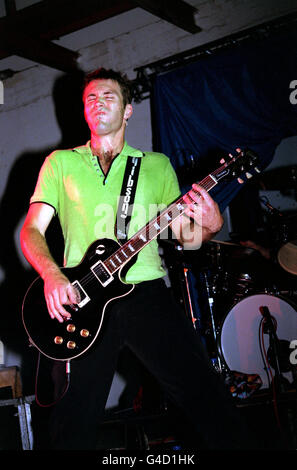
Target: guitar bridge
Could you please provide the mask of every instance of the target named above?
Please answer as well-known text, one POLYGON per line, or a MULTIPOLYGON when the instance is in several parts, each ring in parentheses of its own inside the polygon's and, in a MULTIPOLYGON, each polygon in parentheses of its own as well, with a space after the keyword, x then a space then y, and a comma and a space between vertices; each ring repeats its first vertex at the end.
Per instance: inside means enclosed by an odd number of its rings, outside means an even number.
POLYGON ((102 285, 104 287, 110 283, 114 278, 113 277, 101 260, 100 260, 96 263, 90 268, 93 273, 100 282, 102 285))
POLYGON ((81 308, 85 305, 90 301, 90 299, 86 292, 78 281, 77 280, 72 283, 72 284, 77 290, 79 292, 80 298, 80 302, 76 305, 81 308))

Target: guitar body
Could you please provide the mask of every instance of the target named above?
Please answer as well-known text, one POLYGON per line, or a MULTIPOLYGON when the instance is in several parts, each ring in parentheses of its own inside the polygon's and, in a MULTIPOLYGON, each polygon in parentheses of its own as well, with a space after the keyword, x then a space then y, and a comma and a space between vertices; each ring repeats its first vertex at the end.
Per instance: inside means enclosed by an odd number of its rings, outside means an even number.
POLYGON ((73 285, 80 286, 81 301, 75 309, 69 306, 63 306, 71 315, 71 319, 61 323, 49 316, 44 294, 44 284, 42 278, 35 279, 28 290, 23 301, 22 314, 23 323, 31 343, 43 354, 51 359, 66 361, 76 358, 88 350, 97 338, 100 332, 107 306, 110 302, 127 295, 134 289, 134 284, 124 284, 120 279, 121 270, 116 273, 105 282, 97 278, 90 269, 94 266, 98 266, 98 262, 103 261, 119 248, 120 244, 110 239, 101 239, 93 243, 87 251, 81 263, 73 268, 61 268, 63 272, 73 285))

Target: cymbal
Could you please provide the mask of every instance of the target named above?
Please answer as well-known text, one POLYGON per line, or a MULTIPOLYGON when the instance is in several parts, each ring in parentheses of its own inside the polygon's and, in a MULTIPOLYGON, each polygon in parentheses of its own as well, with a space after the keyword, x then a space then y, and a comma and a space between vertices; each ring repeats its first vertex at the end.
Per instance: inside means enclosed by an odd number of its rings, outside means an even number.
POLYGON ((288 272, 292 274, 297 275, 297 240, 294 240, 289 242, 282 246, 278 252, 277 257, 280 266, 288 272))
POLYGON ((242 244, 229 241, 225 241, 214 239, 213 239, 208 243, 214 243, 224 246, 222 247, 227 249, 226 250, 232 251, 238 250, 242 252, 249 254, 255 253, 256 250, 254 248, 243 246, 242 244))
POLYGON ((224 241, 215 239, 213 239, 209 241, 211 242, 209 243, 215 243, 231 246, 240 246, 242 245, 232 242, 228 241, 224 241))

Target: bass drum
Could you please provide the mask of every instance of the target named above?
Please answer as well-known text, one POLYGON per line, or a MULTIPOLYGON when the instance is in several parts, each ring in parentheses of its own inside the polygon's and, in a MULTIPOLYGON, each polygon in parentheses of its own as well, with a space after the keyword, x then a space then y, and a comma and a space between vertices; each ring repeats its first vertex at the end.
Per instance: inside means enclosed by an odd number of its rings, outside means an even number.
MULTIPOLYGON (((281 346, 285 345, 286 351, 281 360, 281 371, 283 376, 291 383, 293 379, 289 357, 290 352, 289 345, 292 340, 297 339, 297 313, 293 306, 282 298, 268 294, 259 294, 246 297, 231 308, 224 320, 221 327, 219 337, 219 350, 223 360, 230 371, 236 371, 248 374, 258 374, 262 381, 261 389, 268 388, 270 384, 271 377, 267 376, 266 367, 267 362, 263 358, 262 332, 261 321, 263 317, 260 312, 260 307, 266 306, 275 321, 277 338, 281 341, 281 346)), ((272 375, 275 376, 273 354, 270 361, 269 335, 264 327, 264 333, 263 337, 264 349, 268 356, 269 365, 272 375)))

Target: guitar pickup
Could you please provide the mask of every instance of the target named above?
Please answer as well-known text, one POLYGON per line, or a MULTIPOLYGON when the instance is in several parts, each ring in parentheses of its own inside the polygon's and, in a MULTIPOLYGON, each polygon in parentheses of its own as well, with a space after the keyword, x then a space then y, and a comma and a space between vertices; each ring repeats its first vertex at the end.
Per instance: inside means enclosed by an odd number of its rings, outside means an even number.
POLYGON ((108 270, 101 260, 100 260, 96 263, 90 268, 93 273, 100 282, 102 285, 104 287, 110 283, 114 278, 113 277, 108 270))
POLYGON ((81 308, 85 305, 91 300, 81 285, 76 279, 72 284, 77 290, 79 292, 80 298, 80 302, 76 305, 81 308))

